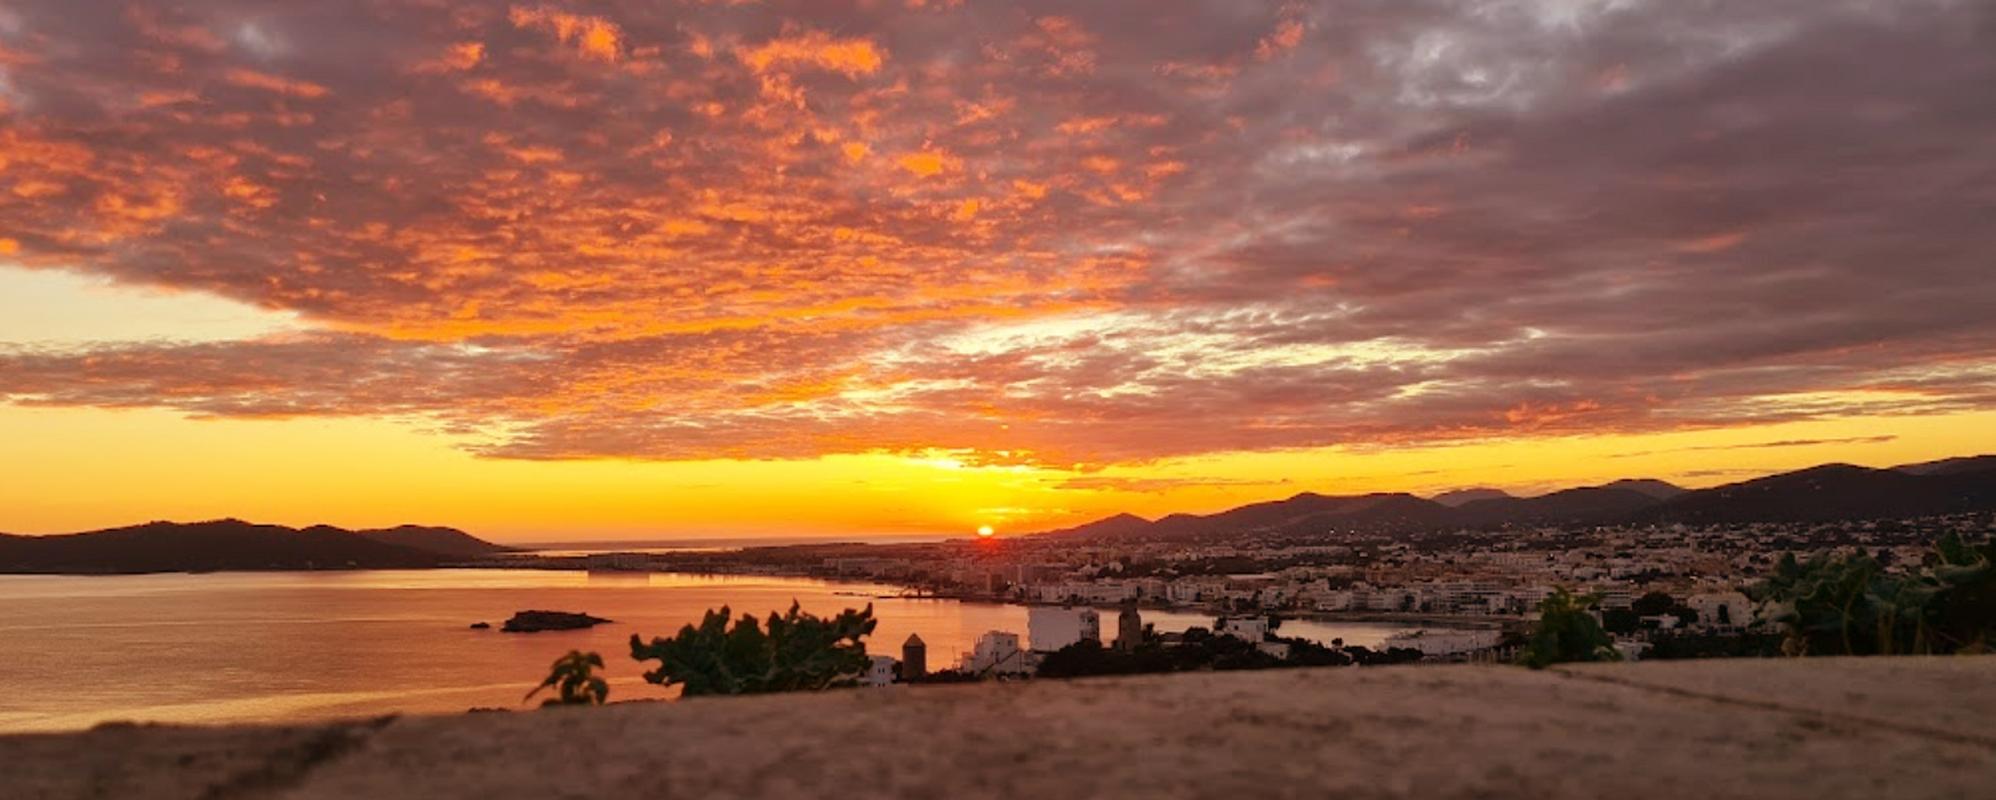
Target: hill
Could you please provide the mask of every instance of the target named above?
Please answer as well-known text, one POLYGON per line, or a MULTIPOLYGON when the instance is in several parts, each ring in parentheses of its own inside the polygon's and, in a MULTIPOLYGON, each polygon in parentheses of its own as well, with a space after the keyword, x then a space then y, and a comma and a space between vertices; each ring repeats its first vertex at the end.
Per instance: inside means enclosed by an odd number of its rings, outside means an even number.
POLYGON ((1151 521, 1124 513, 1076 527, 1043 532, 1039 535, 1084 538, 1139 536, 1147 538, 1180 539, 1254 532, 1290 535, 1342 529, 1416 529, 1448 524, 1454 518, 1455 510, 1435 502, 1402 493, 1384 493, 1354 496, 1329 496, 1306 492, 1281 500, 1255 503, 1208 515, 1177 513, 1151 521))
POLYGON ((1918 475, 1954 475, 1996 470, 1996 455, 1960 457, 1894 467, 1895 471, 1918 475))
POLYGON ((1634 513, 1657 503, 1657 499, 1647 494, 1629 489, 1600 486, 1569 489, 1535 497, 1482 500, 1463 505, 1460 523, 1471 528, 1513 524, 1536 525, 1592 525, 1613 524, 1624 520, 1634 513))
POLYGON ((1498 500, 1514 497, 1508 493, 1502 490, 1491 488, 1470 488, 1450 491, 1435 495, 1428 499, 1437 503, 1453 508, 1458 508, 1469 503, 1482 500, 1498 500))
POLYGON ((1631 491, 1643 494, 1657 500, 1666 500, 1684 494, 1687 490, 1664 481, 1652 479, 1621 479, 1605 485, 1599 488, 1631 491))
POLYGON ((1626 479, 1599 486, 1568 489, 1533 497, 1515 497, 1488 489, 1462 490, 1427 499, 1396 493, 1338 496, 1305 493, 1210 514, 1173 514, 1151 522, 1126 514, 1042 535, 1089 537, 1109 536, 1178 539, 1246 534, 1303 535, 1345 530, 1424 531, 1528 525, 1588 526, 1669 523, 1809 522, 1904 518, 1996 510, 1996 456, 1979 456, 1882 469, 1833 464, 1702 490, 1688 490, 1654 479, 1626 479))
POLYGON ((393 528, 355 531, 360 536, 378 542, 405 547, 457 558, 467 558, 515 552, 515 548, 511 548, 480 539, 455 528, 404 525, 393 528))
POLYGON ((1308 533, 1323 530, 1389 528, 1394 529, 1423 528, 1447 523, 1454 511, 1445 506, 1404 493, 1381 493, 1353 496, 1330 496, 1307 492, 1283 500, 1252 504, 1209 515, 1175 514, 1162 518, 1137 532, 1150 536, 1166 538, 1192 538, 1220 533, 1258 531, 1282 533, 1308 533))
POLYGON ((1132 514, 1123 513, 1074 527, 1044 532, 1046 535, 1086 537, 1109 536, 1140 531, 1151 525, 1150 521, 1132 514))
POLYGON ((1634 522, 1732 523, 1751 522, 1818 522, 1844 520, 1889 519, 1996 510, 1996 470, 1916 474, 1894 469, 1873 469, 1847 464, 1831 464, 1688 493, 1648 508, 1633 517, 1634 522))
POLYGON ((450 529, 429 529, 356 532, 324 525, 300 529, 227 519, 193 523, 155 522, 135 526, 64 535, 0 537, 0 573, 68 573, 91 574, 208 571, 431 568, 464 558, 462 552, 475 547, 499 547, 450 529), (449 547, 450 553, 426 547, 449 547))

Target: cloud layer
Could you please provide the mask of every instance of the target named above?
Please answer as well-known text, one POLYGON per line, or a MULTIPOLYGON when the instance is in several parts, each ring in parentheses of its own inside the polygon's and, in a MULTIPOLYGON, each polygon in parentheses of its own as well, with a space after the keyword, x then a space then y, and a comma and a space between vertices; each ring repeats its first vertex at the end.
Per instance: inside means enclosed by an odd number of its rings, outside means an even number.
POLYGON ((956 451, 974 460, 1093 466, 1215 451, 1737 425, 1771 420, 1996 408, 1996 12, 1980 2, 1577 0, 1243 2, 522 2, 137 3, 25 0, 0 11, 0 257, 300 312, 316 331, 248 341, 0 349, 0 396, 27 404, 171 407, 202 415, 398 415, 477 435, 482 453, 517 458, 783 458, 866 451, 956 451))

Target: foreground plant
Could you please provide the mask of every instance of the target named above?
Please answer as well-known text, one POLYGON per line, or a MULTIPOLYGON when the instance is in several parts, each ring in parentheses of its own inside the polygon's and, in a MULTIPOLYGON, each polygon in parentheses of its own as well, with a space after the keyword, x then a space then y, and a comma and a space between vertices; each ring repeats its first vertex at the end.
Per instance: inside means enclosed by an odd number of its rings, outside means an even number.
POLYGON ((593 652, 572 651, 553 662, 549 676, 524 697, 522 702, 531 699, 545 689, 554 688, 558 695, 543 701, 542 706, 565 705, 601 705, 606 701, 609 690, 606 680, 594 674, 594 670, 605 666, 601 656, 593 652))
POLYGON ((1904 572, 1892 572, 1867 552, 1816 556, 1804 562, 1785 554, 1766 580, 1749 591, 1762 605, 1760 617, 1779 626, 1784 634, 1783 651, 1790 655, 1877 655, 1985 652, 1996 635, 1996 539, 1972 546, 1950 532, 1939 539, 1925 563, 1904 572))
POLYGON ((1613 640, 1589 611, 1601 598, 1597 595, 1577 596, 1562 587, 1556 590, 1539 604, 1540 619, 1518 662, 1535 670, 1558 663, 1620 660, 1620 656, 1613 647, 1613 640))
POLYGON ((785 614, 770 614, 765 626, 749 614, 730 624, 730 609, 708 610, 699 626, 687 625, 671 638, 653 638, 648 645, 636 634, 630 639, 633 659, 659 662, 658 668, 645 674, 645 680, 662 685, 680 685, 684 696, 739 694, 819 690, 856 684, 869 665, 863 638, 872 633, 876 624, 871 603, 862 611, 847 609, 829 620, 805 613, 795 602, 785 614))

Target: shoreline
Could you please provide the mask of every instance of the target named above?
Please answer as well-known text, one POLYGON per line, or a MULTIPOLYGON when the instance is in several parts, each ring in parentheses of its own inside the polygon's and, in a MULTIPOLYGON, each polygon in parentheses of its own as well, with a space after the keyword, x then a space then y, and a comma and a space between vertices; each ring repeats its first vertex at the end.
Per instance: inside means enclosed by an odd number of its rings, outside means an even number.
MULTIPOLYGON (((413 568, 350 567, 317 569, 166 570, 142 572, 0 572, 0 577, 131 577, 179 575, 394 572, 430 572, 448 570, 512 570, 625 576, 676 575, 724 578, 774 578, 817 581, 835 586, 900 588, 899 594, 861 592, 835 593, 859 599, 935 600, 977 605, 1031 607, 1083 605, 1101 612, 1117 612, 1122 605, 1097 603, 1072 604, 953 592, 940 592, 893 581, 780 570, 739 571, 690 568, 637 570, 601 570, 579 565, 542 562, 532 563, 507 563, 510 559, 501 559, 413 568)), ((1205 605, 1172 605, 1140 601, 1138 609, 1216 617, 1258 614, 1292 620, 1331 623, 1400 624, 1412 627, 1469 630, 1498 629, 1525 622, 1524 617, 1380 611, 1325 611, 1310 609, 1283 609, 1236 613, 1205 605)))

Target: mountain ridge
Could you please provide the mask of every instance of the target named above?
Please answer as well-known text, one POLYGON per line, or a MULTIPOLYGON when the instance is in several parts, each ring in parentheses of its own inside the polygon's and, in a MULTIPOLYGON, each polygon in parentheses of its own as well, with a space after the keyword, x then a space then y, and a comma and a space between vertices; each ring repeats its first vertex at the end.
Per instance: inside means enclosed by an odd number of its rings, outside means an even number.
POLYGON ((1656 479, 1624 479, 1596 486, 1570 488, 1530 497, 1516 497, 1490 489, 1456 490, 1425 499, 1401 492, 1340 496, 1303 492, 1282 500, 1264 501, 1207 514, 1174 513, 1144 525, 1140 516, 1121 514, 1091 523, 1032 535, 1059 536, 1138 536, 1168 539, 1239 533, 1286 535, 1357 529, 1408 531, 1536 525, 1594 526, 1631 524, 1794 522, 1901 518, 1996 510, 1996 455, 1983 455, 1883 468, 1831 463, 1703 489, 1687 490, 1656 479), (1465 495, 1479 495, 1451 505, 1465 495))

